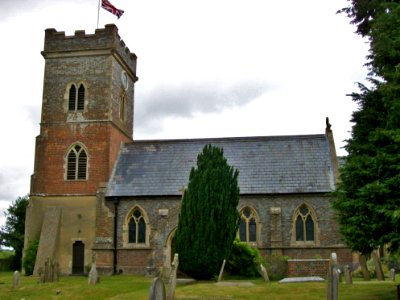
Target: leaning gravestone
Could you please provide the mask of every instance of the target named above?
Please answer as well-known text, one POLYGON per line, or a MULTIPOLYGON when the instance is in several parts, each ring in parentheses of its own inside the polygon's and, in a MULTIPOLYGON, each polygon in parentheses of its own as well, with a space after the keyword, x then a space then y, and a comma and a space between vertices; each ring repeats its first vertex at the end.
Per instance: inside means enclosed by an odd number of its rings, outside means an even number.
POLYGON ((338 292, 339 276, 337 264, 337 258, 336 253, 332 253, 331 255, 327 277, 328 281, 327 288, 327 299, 330 300, 338 300, 338 292))
POLYGON ((390 277, 389 277, 391 281, 395 282, 395 269, 393 268, 391 269, 390 270, 390 277))
POLYGON ((171 265, 171 270, 169 282, 169 291, 168 300, 173 300, 174 298, 176 283, 176 279, 179 262, 179 257, 177 253, 175 253, 173 261, 171 265))
POLYGON ((19 287, 20 281, 20 275, 19 271, 15 271, 13 274, 13 289, 17 289, 19 287))
POLYGON ((218 278, 218 282, 222 281, 223 274, 225 265, 226 264, 226 260, 224 258, 223 263, 224 264, 222 264, 218 278))
POLYGON ((261 264, 260 265, 260 272, 264 279, 264 282, 268 283, 270 281, 269 278, 268 273, 265 267, 261 264))
POLYGON ((155 277, 157 278, 154 278, 152 283, 150 287, 149 300, 166 300, 166 296, 165 287, 163 282, 159 277, 155 277))
POLYGON ((352 275, 350 269, 348 265, 344 266, 344 275, 346 284, 352 284, 352 275))
POLYGON ((379 256, 378 256, 376 251, 373 251, 372 253, 372 257, 374 262, 376 274, 379 281, 383 281, 385 280, 381 263, 379 256))

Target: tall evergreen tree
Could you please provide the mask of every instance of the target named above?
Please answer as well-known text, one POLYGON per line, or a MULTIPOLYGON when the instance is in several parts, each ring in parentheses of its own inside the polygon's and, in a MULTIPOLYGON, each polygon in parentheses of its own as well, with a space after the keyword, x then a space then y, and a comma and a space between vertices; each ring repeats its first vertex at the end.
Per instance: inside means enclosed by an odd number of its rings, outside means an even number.
POLYGON ((369 80, 372 84, 371 89, 360 84, 361 92, 352 94, 353 100, 359 104, 359 110, 353 113, 351 120, 354 124, 351 137, 347 142, 346 148, 348 154, 341 172, 341 182, 336 191, 337 197, 332 206, 337 210, 342 233, 348 245, 353 249, 365 254, 383 245, 388 244, 391 251, 398 251, 400 244, 400 5, 398 1, 360 0, 351 0, 352 5, 342 10, 352 19, 352 23, 357 25, 357 33, 369 39, 370 49, 367 64, 370 70, 369 80))
POLYGON ((179 254, 179 268, 188 275, 196 279, 209 279, 217 274, 224 259, 228 258, 236 235, 239 219, 237 208, 239 200, 238 171, 228 165, 222 149, 207 144, 197 158, 197 168, 192 168, 187 189, 184 193, 175 240, 175 252, 179 254))

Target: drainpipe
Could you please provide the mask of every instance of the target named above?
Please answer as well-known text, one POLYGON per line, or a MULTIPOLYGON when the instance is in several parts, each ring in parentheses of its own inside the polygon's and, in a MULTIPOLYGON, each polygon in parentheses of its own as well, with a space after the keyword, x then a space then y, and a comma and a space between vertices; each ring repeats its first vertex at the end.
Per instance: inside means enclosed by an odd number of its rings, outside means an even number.
POLYGON ((113 257, 114 255, 113 263, 114 261, 113 270, 114 275, 117 274, 117 241, 118 223, 118 210, 119 200, 120 199, 116 198, 114 200, 114 250, 113 257))

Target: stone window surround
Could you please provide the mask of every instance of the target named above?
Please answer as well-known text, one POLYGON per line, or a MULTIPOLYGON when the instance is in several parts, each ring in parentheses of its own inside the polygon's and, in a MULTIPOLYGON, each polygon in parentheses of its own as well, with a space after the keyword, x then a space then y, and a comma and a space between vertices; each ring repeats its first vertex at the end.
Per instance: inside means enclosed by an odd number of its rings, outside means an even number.
POLYGON ((132 206, 132 207, 126 215, 122 229, 123 244, 123 248, 130 249, 145 249, 150 247, 150 231, 151 231, 149 223, 149 218, 146 211, 139 205, 136 204, 132 206), (133 213, 136 208, 140 211, 145 222, 146 230, 146 232, 145 243, 129 243, 129 222, 133 213))
POLYGON ((67 84, 64 96, 65 104, 66 111, 69 113, 74 113, 81 112, 85 111, 87 99, 88 89, 87 84, 82 81, 78 81, 77 83, 75 82, 71 82, 67 84), (75 99, 76 103, 74 111, 69 109, 69 104, 70 90, 73 85, 76 89, 75 93, 76 93, 75 99), (83 86, 84 90, 84 106, 83 110, 79 110, 77 109, 78 103, 78 99, 79 89, 81 85, 83 86))
POLYGON ((89 180, 89 164, 90 158, 89 153, 85 145, 81 142, 77 141, 69 146, 64 157, 64 181, 74 182, 77 181, 85 181, 89 180), (82 149, 86 154, 86 178, 84 179, 67 179, 68 167, 68 157, 70 153, 76 146, 78 146, 82 148, 82 149))
MULTIPOLYGON (((246 210, 246 208, 250 209, 251 213, 251 214, 254 218, 256 223, 256 241, 250 242, 245 242, 248 244, 253 247, 259 247, 261 242, 260 238, 261 232, 261 226, 260 219, 256 211, 252 206, 248 205, 244 205, 239 208, 239 212, 240 218, 241 219, 242 214, 245 208, 246 210)), ((237 237, 238 237, 240 241, 239 229, 238 229, 237 233, 237 237)))
POLYGON ((293 213, 291 222, 292 226, 291 229, 291 235, 290 246, 298 246, 302 247, 319 246, 320 244, 319 237, 319 233, 318 218, 315 212, 315 211, 311 205, 305 202, 302 202, 301 204, 297 206, 293 213), (300 212, 300 208, 305 205, 309 211, 311 216, 314 223, 314 240, 312 241, 297 241, 296 238, 296 220, 300 212))

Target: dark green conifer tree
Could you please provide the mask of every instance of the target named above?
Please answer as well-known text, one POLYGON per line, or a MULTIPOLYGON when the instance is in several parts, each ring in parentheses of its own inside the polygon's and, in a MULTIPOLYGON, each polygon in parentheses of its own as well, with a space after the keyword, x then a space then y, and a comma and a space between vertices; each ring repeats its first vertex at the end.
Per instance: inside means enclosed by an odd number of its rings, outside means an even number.
POLYGON ((369 39, 370 47, 367 64, 370 70, 370 80, 372 87, 368 88, 360 84, 361 92, 352 94, 353 100, 359 104, 359 110, 353 113, 351 120, 354 124, 351 137, 347 142, 346 149, 348 153, 344 166, 341 170, 341 181, 336 192, 336 200, 332 203, 338 214, 341 231, 348 245, 353 249, 365 254, 383 245, 389 245, 392 252, 399 251, 400 240, 400 65, 400 1, 362 0, 351 0, 351 5, 343 10, 357 27, 357 33, 369 39))
POLYGON ((207 144, 197 158, 197 168, 193 167, 190 173, 188 187, 183 197, 178 227, 175 238, 175 253, 179 253, 179 269, 188 275, 196 279, 209 279, 218 274, 223 260, 228 258, 236 235, 239 219, 237 208, 239 200, 238 171, 228 165, 222 149, 207 144))

